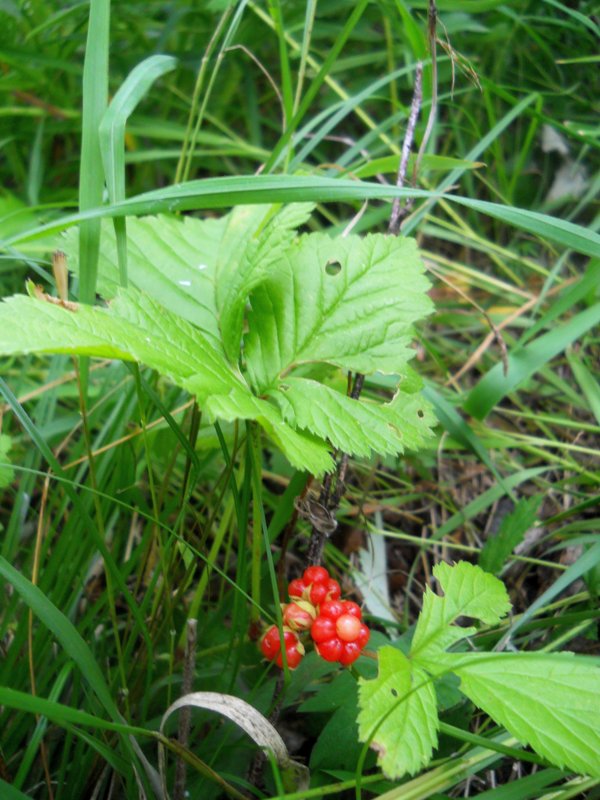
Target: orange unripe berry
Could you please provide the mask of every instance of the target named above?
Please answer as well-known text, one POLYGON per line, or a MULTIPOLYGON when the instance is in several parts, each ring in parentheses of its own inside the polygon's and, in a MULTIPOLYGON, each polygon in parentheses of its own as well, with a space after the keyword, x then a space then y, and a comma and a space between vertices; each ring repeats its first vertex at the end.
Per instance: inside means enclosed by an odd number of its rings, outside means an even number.
POLYGON ((310 629, 316 616, 316 610, 312 604, 304 600, 298 600, 295 602, 282 606, 283 618, 284 624, 294 631, 305 631, 310 629))
POLYGON ((356 641, 360 633, 362 623, 356 617, 349 614, 342 614, 336 621, 336 631, 339 638, 345 642, 352 642, 356 641))

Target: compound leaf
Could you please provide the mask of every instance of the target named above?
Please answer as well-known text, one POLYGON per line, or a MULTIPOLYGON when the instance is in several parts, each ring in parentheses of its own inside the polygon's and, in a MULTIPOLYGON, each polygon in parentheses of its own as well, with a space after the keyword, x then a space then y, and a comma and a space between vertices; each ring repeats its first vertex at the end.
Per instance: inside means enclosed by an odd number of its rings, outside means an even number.
POLYGON ((197 328, 179 317, 166 311, 158 302, 134 289, 120 292, 107 309, 73 304, 68 307, 42 300, 19 295, 9 298, 0 305, 0 351, 7 354, 28 353, 68 353, 141 362, 157 370, 182 387, 187 389, 191 383, 201 403, 210 393, 222 393, 244 386, 243 379, 232 370, 223 357, 197 328))
POLYGON ((73 304, 66 307, 44 300, 18 295, 0 303, 0 351, 7 354, 28 353, 71 353, 140 362, 155 369, 175 383, 195 395, 210 419, 256 419, 282 450, 292 465, 319 475, 332 468, 333 463, 326 444, 312 436, 292 429, 284 421, 280 411, 272 404, 253 395, 241 375, 196 327, 180 317, 167 311, 155 300, 132 288, 120 292, 106 309, 73 304))
POLYGON ((432 681, 422 669, 414 664, 400 651, 392 647, 382 647, 379 651, 379 676, 373 680, 359 679, 359 703, 360 711, 358 719, 360 741, 369 743, 378 754, 378 764, 389 779, 397 779, 407 773, 413 774, 430 761, 433 750, 437 744, 437 732, 439 724, 435 689, 432 681))
POLYGON ((305 429, 330 442, 337 448, 351 455, 368 456, 371 451, 383 454, 402 453, 407 447, 416 448, 423 445, 431 434, 431 427, 435 421, 428 404, 420 395, 410 395, 398 392, 390 403, 384 404, 364 400, 358 401, 327 386, 310 379, 298 378, 289 378, 279 384, 276 391, 270 393, 278 403, 287 422, 294 427, 305 429))
POLYGON ((433 306, 426 293, 429 283, 425 277, 415 242, 411 239, 374 235, 333 239, 324 234, 310 234, 295 241, 251 295, 248 333, 245 339, 245 351, 251 383, 260 394, 276 388, 279 381, 297 365, 324 361, 345 369, 363 373, 378 371, 392 373, 400 371, 414 353, 411 347, 412 323, 430 313, 433 306))
POLYGON ((559 767, 600 778, 600 670, 597 659, 589 659, 569 653, 552 654, 544 653, 472 653, 468 654, 447 654, 442 657, 443 665, 461 678, 460 689, 478 706, 519 740, 559 767))
POLYGON ((452 625, 455 619, 460 616, 472 617, 490 625, 496 624, 509 611, 511 606, 504 584, 499 580, 482 569, 467 562, 460 562, 453 566, 442 562, 435 566, 433 572, 444 593, 443 597, 438 596, 428 587, 424 596, 422 609, 417 622, 411 648, 411 657, 429 669, 436 666, 438 656, 451 645, 476 631, 474 627, 464 628, 452 625))
MULTIPOLYGON (((190 217, 173 217, 165 215, 129 219, 127 223, 127 258, 129 283, 160 302, 167 309, 198 326, 217 349, 223 348, 232 364, 238 362, 245 305, 250 291, 268 272, 294 237, 294 229, 305 222, 312 209, 312 204, 293 204, 276 213, 277 207, 261 205, 255 206, 240 206, 221 218, 198 219, 190 217)), ((110 299, 117 294, 120 280, 117 247, 114 226, 107 220, 102 226, 102 245, 99 263, 98 288, 103 297, 110 299)), ((66 252, 70 269, 78 272, 78 229, 72 228, 62 237, 58 245, 66 252)))

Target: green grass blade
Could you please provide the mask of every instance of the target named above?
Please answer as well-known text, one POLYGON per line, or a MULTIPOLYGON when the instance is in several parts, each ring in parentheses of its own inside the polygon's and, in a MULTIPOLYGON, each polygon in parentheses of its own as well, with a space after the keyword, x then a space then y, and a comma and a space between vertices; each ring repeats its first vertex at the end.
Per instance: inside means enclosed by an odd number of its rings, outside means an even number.
POLYGON ((523 624, 530 620, 537 610, 550 603, 576 580, 586 573, 600 565, 600 541, 597 541, 574 563, 565 571, 560 576, 547 590, 543 592, 511 626, 506 636, 512 637, 523 624))
POLYGON ((551 216, 459 196, 416 189, 387 186, 376 183, 308 176, 261 175, 257 176, 239 176, 202 179, 138 195, 127 200, 66 217, 14 235, 1 243, 0 247, 15 246, 41 238, 49 233, 58 232, 85 220, 132 215, 155 214, 161 211, 180 211, 230 207, 240 204, 261 204, 300 202, 335 202, 401 198, 444 199, 496 218, 510 225, 554 241, 563 246, 588 255, 600 255, 600 235, 589 229, 551 216))
POLYGON ((597 380, 587 368, 583 362, 574 351, 567 351, 567 359, 575 378, 588 402, 591 411, 600 425, 600 387, 597 380))
POLYGON ((455 409, 433 386, 429 385, 423 391, 423 395, 432 403, 437 417, 444 428, 452 437, 474 453, 490 470, 500 485, 512 499, 516 499, 511 488, 506 485, 502 476, 497 469, 484 445, 468 424, 455 409))
POLYGON ((470 393, 464 405, 464 410, 479 419, 484 419, 496 405, 508 394, 514 390, 525 380, 536 372, 567 347, 600 322, 600 302, 575 316, 562 326, 543 335, 521 348, 516 349, 508 356, 508 370, 505 376, 502 363, 498 363, 483 377, 470 393))
POLYGON ((594 291, 600 282, 600 260, 593 259, 589 264, 585 272, 577 282, 562 294, 543 315, 529 328, 523 334, 520 341, 521 345, 533 338, 542 330, 568 311, 576 304, 584 300, 586 296, 594 291))
POLYGON ((99 142, 109 196, 112 202, 125 199, 125 127, 128 118, 148 92, 156 80, 176 67, 178 59, 164 55, 154 55, 144 60, 133 69, 119 89, 102 117, 99 128, 99 142))
MULTIPOLYGON (((431 538, 437 540, 442 538, 455 530, 468 520, 476 516, 489 507, 506 493, 503 487, 499 485, 486 490, 456 513, 451 516, 444 524, 437 529, 431 538)), ((550 470, 551 466, 524 469, 507 477, 504 482, 508 489, 512 489, 527 481, 531 480, 542 473, 550 470)))
POLYGON ((0 573, 15 589, 37 617, 56 637, 69 657, 76 663, 110 717, 116 722, 121 720, 119 712, 102 672, 87 644, 67 617, 61 613, 41 590, 27 579, 0 555, 0 573))
POLYGON ((56 701, 32 695, 28 693, 17 691, 7 687, 0 687, 0 702, 7 707, 44 717, 60 725, 68 723, 100 730, 106 730, 128 735, 148 735, 149 731, 139 727, 130 726, 122 722, 112 722, 82 710, 68 706, 56 701))
POLYGON ((106 568, 110 572, 123 595, 139 631, 143 638, 149 653, 153 653, 153 648, 146 624, 134 599, 104 540, 100 534, 93 520, 84 507, 74 484, 66 478, 65 473, 49 446, 4 380, 0 377, 0 392, 5 398, 16 417, 30 437, 56 477, 64 479, 64 489, 77 513, 86 524, 89 534, 93 539, 104 560, 106 568))
POLYGON ((25 794, 10 784, 1 779, 0 780, 0 789, 2 798, 6 800, 30 800, 30 796, 25 794))
MULTIPOLYGON (((79 207, 81 212, 101 206, 104 183, 99 137, 99 126, 107 105, 108 95, 108 70, 110 15, 110 0, 91 0, 83 80, 82 138, 79 195, 79 207)), ((94 297, 100 239, 100 225, 96 218, 83 220, 80 238, 80 295, 82 302, 92 303, 94 297)))
MULTIPOLYGON (((127 119, 158 78, 175 68, 177 60, 170 56, 156 55, 148 58, 134 68, 120 88, 102 118, 99 128, 99 142, 110 202, 125 200, 125 130, 127 119)), ((127 252, 125 220, 114 218, 121 286, 127 287, 127 252)))
POLYGON ((368 0, 360 0, 356 4, 335 41, 331 46, 329 52, 318 73, 313 80, 301 101, 297 110, 293 117, 289 122, 284 133, 278 142, 265 166, 265 172, 271 171, 278 162, 279 156, 287 146, 294 132, 310 106, 330 72, 344 45, 360 19, 368 3, 368 0))

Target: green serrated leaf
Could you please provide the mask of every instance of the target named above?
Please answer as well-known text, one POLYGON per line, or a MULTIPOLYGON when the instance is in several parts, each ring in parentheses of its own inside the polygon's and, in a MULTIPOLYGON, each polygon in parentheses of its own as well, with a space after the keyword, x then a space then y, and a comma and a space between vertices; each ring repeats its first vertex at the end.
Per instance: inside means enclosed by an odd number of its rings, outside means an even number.
POLYGON ((379 673, 377 678, 369 681, 359 679, 359 706, 361 710, 358 719, 360 741, 369 743, 378 753, 378 764, 389 779, 397 779, 407 773, 413 774, 430 761, 433 750, 437 743, 438 720, 435 689, 431 680, 422 669, 414 664, 398 649, 391 647, 382 647, 379 651, 379 673))
POLYGON ((398 372, 415 353, 411 348, 412 324, 430 313, 433 307, 426 293, 429 287, 415 242, 409 239, 377 235, 332 239, 323 234, 311 234, 296 241, 260 286, 252 293, 248 335, 245 340, 245 350, 250 380, 259 394, 276 388, 279 380, 299 364, 323 361, 357 372, 398 372))
POLYGON ((511 606, 504 584, 499 580, 482 569, 467 562, 460 562, 453 566, 442 562, 435 566, 433 572, 444 594, 443 598, 435 594, 428 587, 425 593, 422 610, 417 622, 410 652, 411 657, 429 669, 435 668, 438 656, 450 646, 461 639, 474 633, 476 629, 472 627, 464 628, 451 625, 458 616, 472 617, 490 625, 496 624, 509 611, 511 606))
POLYGON ((0 489, 5 488, 11 484, 14 479, 14 471, 10 464, 9 452, 12 445, 12 439, 8 435, 0 434, 0 489))
POLYGON ((232 370, 223 357, 199 330, 184 320, 166 311, 158 302, 134 289, 129 289, 120 293, 108 308, 95 308, 83 305, 70 309, 48 302, 18 295, 0 303, 0 351, 7 354, 26 353, 69 353, 141 362, 157 370, 185 389, 191 384, 201 403, 211 393, 224 393, 236 388, 244 388, 243 379, 232 370))
MULTIPOLYGON (((280 411, 268 402, 253 395, 245 388, 241 389, 233 389, 226 394, 216 394, 207 398, 204 407, 211 419, 218 418, 230 421, 237 419, 257 420, 284 453, 292 465, 298 469, 306 470, 315 475, 320 475, 333 469, 333 460, 325 443, 310 435, 295 430, 286 424, 280 411)), ((192 379, 187 388, 193 392, 194 383, 192 379)))
POLYGON ((107 309, 80 305, 74 311, 52 303, 17 295, 0 304, 0 353, 74 353, 100 357, 138 361, 157 370, 172 381, 196 396, 210 418, 235 419, 253 419, 259 421, 295 467, 320 475, 332 468, 333 463, 326 444, 309 435, 295 431, 287 425, 276 407, 252 394, 240 374, 227 363, 224 357, 197 328, 161 307, 158 302, 134 289, 120 292, 107 309))
POLYGON ((406 448, 421 446, 431 434, 430 427, 434 421, 429 404, 420 397, 398 393, 391 403, 383 404, 362 400, 360 402, 315 381, 299 378, 289 378, 278 385, 278 391, 271 393, 282 410, 284 418, 292 426, 305 429, 322 438, 331 441, 334 446, 351 455, 368 456, 372 451, 383 454, 403 453, 406 448))
MULTIPOLYGON (((217 349, 223 348, 232 364, 238 362, 245 304, 251 289, 262 280, 292 240, 295 228, 306 221, 313 206, 309 204, 293 204, 278 211, 273 205, 239 206, 220 219, 160 216, 129 219, 127 225, 127 258, 129 283, 160 302, 165 308, 198 326, 217 349)), ((120 284, 117 244, 113 225, 108 221, 103 223, 98 285, 100 293, 108 300, 117 294, 120 284)), ((66 252, 70 269, 78 272, 78 230, 70 229, 60 241, 60 247, 66 252)))
POLYGON ((541 653, 500 653, 493 655, 482 653, 446 654, 442 659, 445 666, 460 677, 462 692, 519 740, 556 765, 596 777, 600 777, 600 670, 595 660, 568 653, 553 654, 541 653))
POLYGON ((497 532, 487 540, 480 554, 479 561, 479 566, 488 572, 498 574, 517 545, 522 542, 526 533, 536 520, 539 508, 543 498, 537 495, 531 498, 526 498, 519 501, 512 512, 503 519, 497 532))

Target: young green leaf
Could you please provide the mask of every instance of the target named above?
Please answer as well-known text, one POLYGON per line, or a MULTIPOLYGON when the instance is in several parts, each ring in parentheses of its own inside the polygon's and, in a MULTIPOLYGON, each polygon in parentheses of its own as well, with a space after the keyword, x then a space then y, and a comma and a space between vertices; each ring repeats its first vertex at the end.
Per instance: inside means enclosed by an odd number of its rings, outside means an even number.
POLYGON ((486 571, 495 574, 499 573, 516 546, 522 542, 525 535, 535 521, 543 498, 537 495, 530 498, 525 498, 519 501, 512 512, 504 517, 497 532, 486 541, 479 558, 479 566, 486 571))
POLYGON ((440 658, 440 665, 452 670, 461 680, 460 688, 471 700, 522 742, 529 745, 538 753, 558 766, 600 778, 600 671, 597 660, 568 654, 528 653, 488 653, 446 654, 440 658))
POLYGON ((453 566, 441 562, 432 571, 444 593, 443 597, 437 595, 428 587, 425 593, 422 610, 418 619, 412 643, 410 655, 416 661, 429 669, 435 668, 439 656, 450 646, 461 639, 475 632, 475 627, 464 628, 451 625, 458 616, 472 617, 490 625, 495 624, 510 610, 510 604, 506 590, 502 582, 482 569, 467 562, 460 562, 453 566))
POLYGON ((433 307, 426 293, 429 287, 414 240, 378 235, 333 239, 323 234, 312 234, 300 238, 286 253, 252 295, 248 334, 245 339, 245 351, 251 383, 260 394, 275 389, 279 381, 297 365, 323 361, 349 370, 367 373, 378 371, 392 373, 400 370, 415 352, 411 349, 412 324, 430 313, 433 307))
POLYGON ((379 675, 373 680, 359 679, 359 705, 361 709, 358 719, 360 741, 369 743, 378 753, 378 764, 389 779, 396 779, 407 773, 413 774, 430 761, 433 750, 437 743, 438 718, 436 695, 433 682, 421 668, 415 665, 398 649, 391 647, 382 647, 379 651, 379 675))

